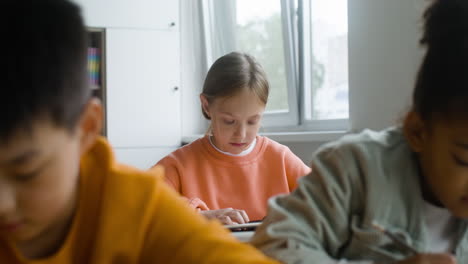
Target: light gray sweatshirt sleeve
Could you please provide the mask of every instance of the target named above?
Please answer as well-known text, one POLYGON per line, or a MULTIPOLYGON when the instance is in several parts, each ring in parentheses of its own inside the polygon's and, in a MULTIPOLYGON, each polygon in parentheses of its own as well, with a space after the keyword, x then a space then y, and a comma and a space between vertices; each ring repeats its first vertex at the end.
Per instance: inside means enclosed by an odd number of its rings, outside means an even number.
POLYGON ((312 173, 300 179, 298 188, 289 195, 280 195, 269 200, 269 208, 268 215, 264 222, 257 230, 252 240, 253 244, 267 255, 289 264, 368 264, 373 262, 368 260, 356 261, 347 261, 343 259, 339 259, 340 251, 347 244, 350 237, 350 225, 352 215, 360 208, 359 204, 364 202, 363 193, 365 186, 359 178, 359 164, 359 155, 351 149, 329 147, 319 152, 312 162, 312 173))

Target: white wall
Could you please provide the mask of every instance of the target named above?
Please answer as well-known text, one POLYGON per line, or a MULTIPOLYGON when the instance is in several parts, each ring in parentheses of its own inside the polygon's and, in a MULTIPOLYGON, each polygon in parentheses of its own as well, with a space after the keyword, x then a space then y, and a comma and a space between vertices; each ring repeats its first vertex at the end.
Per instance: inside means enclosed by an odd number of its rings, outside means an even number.
POLYGON ((348 12, 349 20, 349 47, 350 113, 352 130, 358 131, 364 128, 381 129, 393 124, 404 114, 410 104, 411 94, 422 53, 418 43, 421 33, 421 16, 424 0, 351 0, 349 4, 348 12))
MULTIPOLYGON (((411 104, 411 94, 423 52, 418 43, 421 33, 421 17, 425 4, 429 1, 421 0, 349 0, 348 4, 349 50, 349 80, 350 122, 352 131, 359 131, 365 128, 380 129, 396 124, 402 117, 411 104)), ((307 163, 311 160, 312 154, 322 142, 310 142, 296 143, 280 142, 286 145, 307 163)))

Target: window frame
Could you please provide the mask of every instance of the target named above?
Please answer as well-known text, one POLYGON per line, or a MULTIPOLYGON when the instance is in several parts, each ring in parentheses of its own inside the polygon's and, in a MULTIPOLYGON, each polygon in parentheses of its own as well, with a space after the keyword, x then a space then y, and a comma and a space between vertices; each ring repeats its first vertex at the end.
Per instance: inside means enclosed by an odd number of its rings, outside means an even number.
POLYGON ((281 0, 281 11, 283 43, 283 50, 285 65, 288 100, 288 111, 281 110, 275 111, 266 111, 263 116, 262 124, 265 128, 274 127, 290 127, 299 125, 299 103, 298 89, 299 85, 298 74, 298 66, 296 52, 297 48, 295 44, 295 40, 297 35, 293 21, 294 17, 294 1, 281 0))
MULTIPOLYGON (((311 3, 317 0, 298 0, 298 27, 299 35, 298 33, 299 65, 300 70, 298 71, 299 75, 301 96, 299 96, 300 114, 300 123, 297 125, 303 129, 301 130, 310 131, 347 131, 350 129, 349 108, 348 111, 348 118, 336 119, 312 120, 308 120, 305 118, 306 114, 306 105, 301 101, 308 97, 309 97, 312 105, 312 94, 306 94, 306 90, 305 87, 312 87, 312 82, 311 78, 313 69, 312 60, 312 35, 311 31, 312 25, 310 17, 311 3)), ((290 0, 281 0, 285 2, 290 0)), ((348 83, 348 92, 349 90, 349 81, 348 83)))
MULTIPOLYGON (((306 120, 305 117, 306 106, 303 102, 305 96, 309 96, 303 87, 310 87, 312 82, 311 78, 312 74, 311 33, 311 24, 310 19, 303 19, 310 16, 310 10, 311 2, 316 0, 280 0, 281 4, 281 13, 284 56, 289 110, 266 111, 263 116, 261 131, 269 133, 289 131, 293 132, 306 131, 316 132, 325 131, 348 131, 350 127, 350 119, 306 120), (295 2, 297 1, 297 9, 295 2)), ((223 26, 229 27, 233 25, 220 25, 214 11, 225 12, 234 1, 202 0, 203 26, 206 56, 208 65, 211 65, 217 57, 235 50, 233 43, 235 43, 236 36, 229 36, 223 32, 223 41, 216 43, 214 37, 216 34, 215 24, 218 29, 223 26)), ((350 88, 348 82, 348 92, 350 88)))

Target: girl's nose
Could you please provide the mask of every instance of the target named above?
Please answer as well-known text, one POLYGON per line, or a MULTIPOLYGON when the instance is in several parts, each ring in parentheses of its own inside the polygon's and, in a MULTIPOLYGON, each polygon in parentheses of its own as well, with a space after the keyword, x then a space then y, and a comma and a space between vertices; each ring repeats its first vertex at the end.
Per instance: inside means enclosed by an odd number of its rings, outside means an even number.
POLYGON ((239 138, 244 138, 246 134, 246 129, 244 125, 239 125, 236 130, 236 136, 241 137, 239 138))

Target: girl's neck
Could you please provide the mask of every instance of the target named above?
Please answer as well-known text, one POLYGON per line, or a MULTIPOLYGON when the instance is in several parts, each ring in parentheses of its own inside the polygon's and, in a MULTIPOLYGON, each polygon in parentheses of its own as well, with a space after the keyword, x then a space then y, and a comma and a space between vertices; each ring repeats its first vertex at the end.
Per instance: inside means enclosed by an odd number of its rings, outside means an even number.
POLYGON ((256 138, 252 141, 248 147, 240 153, 238 154, 234 154, 227 152, 223 151, 216 146, 213 136, 209 135, 208 137, 209 141, 213 148, 215 148, 217 151, 226 155, 238 157, 247 155, 252 152, 255 147, 257 140, 256 138))
POLYGON ((418 163, 418 167, 420 183, 423 199, 427 202, 437 207, 443 208, 445 207, 436 196, 433 191, 432 191, 430 186, 427 182, 427 180, 424 175, 424 171, 422 169, 420 165, 420 162, 418 157, 416 157, 416 159, 418 163))

